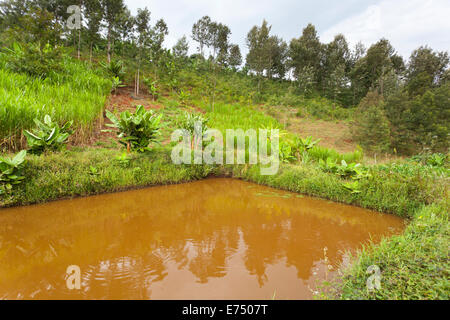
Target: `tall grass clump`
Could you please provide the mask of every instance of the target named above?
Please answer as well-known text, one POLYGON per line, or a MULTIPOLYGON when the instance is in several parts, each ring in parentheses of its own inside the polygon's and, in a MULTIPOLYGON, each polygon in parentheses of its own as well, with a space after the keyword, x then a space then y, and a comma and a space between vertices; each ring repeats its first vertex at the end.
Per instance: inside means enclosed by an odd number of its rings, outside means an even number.
POLYGON ((1 149, 12 150, 23 147, 22 130, 31 129, 34 125, 33 118, 43 119, 44 115, 48 114, 56 121, 61 124, 73 120, 76 137, 81 139, 88 136, 93 127, 94 122, 102 112, 107 96, 111 89, 111 82, 96 73, 84 64, 66 59, 63 64, 63 73, 50 72, 46 78, 34 78, 27 74, 21 74, 13 72, 4 68, 0 70, 0 121, 0 141, 1 149))

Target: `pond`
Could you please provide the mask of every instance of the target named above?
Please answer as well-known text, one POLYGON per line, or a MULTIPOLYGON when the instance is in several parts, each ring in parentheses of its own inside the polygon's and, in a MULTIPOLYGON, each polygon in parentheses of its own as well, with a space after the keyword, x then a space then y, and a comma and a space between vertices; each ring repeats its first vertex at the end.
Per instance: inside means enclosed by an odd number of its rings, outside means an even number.
POLYGON ((360 208, 304 196, 234 179, 214 178, 185 184, 153 187, 137 190, 0 210, 0 298, 7 299, 293 299, 311 299, 319 281, 334 278, 340 265, 348 261, 348 252, 354 251, 370 240, 377 242, 382 237, 400 233, 404 228, 404 221, 397 217, 360 208), (80 271, 80 289, 67 288, 67 268, 72 265, 78 266, 80 271))

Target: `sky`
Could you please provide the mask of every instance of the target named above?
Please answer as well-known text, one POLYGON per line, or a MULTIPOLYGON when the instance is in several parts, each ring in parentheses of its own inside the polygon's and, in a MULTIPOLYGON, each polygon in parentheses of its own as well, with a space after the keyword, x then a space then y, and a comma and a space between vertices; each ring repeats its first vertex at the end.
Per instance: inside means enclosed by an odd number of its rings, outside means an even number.
POLYGON ((191 48, 190 52, 194 53, 197 47, 190 37, 193 24, 204 15, 208 15, 215 21, 226 24, 232 30, 231 42, 239 44, 244 57, 247 51, 245 40, 248 31, 255 25, 260 26, 265 18, 272 27, 271 34, 279 36, 288 42, 293 38, 298 38, 308 23, 314 23, 322 42, 330 42, 338 32, 344 34, 352 47, 360 41, 368 47, 383 37, 389 39, 397 52, 407 59, 413 50, 422 45, 427 45, 436 50, 443 51, 450 51, 450 0, 444 0, 323 0, 182 0, 124 0, 134 15, 138 8, 147 7, 151 12, 152 25, 162 17, 170 29, 164 45, 170 49, 184 34, 190 39, 191 48))

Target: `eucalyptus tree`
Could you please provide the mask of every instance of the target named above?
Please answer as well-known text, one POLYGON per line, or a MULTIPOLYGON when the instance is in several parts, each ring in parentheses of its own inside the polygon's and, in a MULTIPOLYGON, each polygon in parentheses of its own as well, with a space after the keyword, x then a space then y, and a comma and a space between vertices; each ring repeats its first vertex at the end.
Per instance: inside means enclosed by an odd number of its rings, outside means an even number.
POLYGON ((124 0, 101 0, 102 8, 104 12, 104 20, 106 25, 107 33, 107 56, 108 62, 111 62, 111 46, 114 39, 114 32, 120 22, 119 18, 121 13, 125 10, 124 0))
POLYGON ((246 57, 246 64, 250 70, 255 72, 258 77, 258 92, 260 92, 261 83, 261 79, 266 71, 270 69, 272 64, 271 53, 269 49, 269 35, 271 28, 268 24, 266 20, 264 20, 261 27, 255 26, 249 31, 247 35, 246 42, 249 51, 246 57))
POLYGON ((442 85, 446 78, 446 74, 448 74, 449 66, 449 57, 448 52, 437 52, 426 46, 422 46, 413 51, 410 57, 405 74, 406 74, 406 79, 408 90, 411 95, 423 94, 428 89, 442 85))
POLYGON ((385 95, 384 87, 387 77, 391 77, 394 73, 397 77, 404 71, 405 67, 402 57, 398 55, 393 47, 388 40, 384 39, 383 38, 369 48, 365 56, 358 61, 356 63, 352 71, 352 77, 354 81, 358 81, 358 86, 362 86, 363 89, 359 98, 363 98, 370 89, 378 90, 381 95, 385 95))
POLYGON ((92 55, 93 47, 94 43, 100 40, 101 38, 100 32, 101 22, 103 19, 103 12, 101 4, 99 1, 85 1, 85 7, 84 14, 86 22, 86 28, 87 38, 89 45, 89 49, 90 61, 92 61, 92 55))
POLYGON ((173 47, 172 50, 172 52, 175 58, 184 59, 186 59, 188 55, 189 48, 189 44, 185 35, 182 35, 184 36, 180 38, 173 47))
POLYGON ((295 38, 291 40, 289 48, 289 56, 294 77, 301 83, 303 83, 305 91, 310 89, 305 88, 317 87, 320 81, 320 73, 323 48, 313 24, 308 24, 303 30, 302 34, 299 38, 295 38))
POLYGON ((278 77, 276 78, 282 79, 285 77, 288 67, 287 68, 288 51, 288 47, 286 42, 282 39, 277 36, 270 36, 268 42, 268 48, 270 56, 270 66, 267 70, 267 76, 270 78, 278 77))
POLYGON ((204 16, 195 23, 192 28, 192 39, 197 42, 198 42, 199 46, 198 48, 201 55, 204 57, 204 48, 205 46, 209 46, 211 41, 211 24, 212 22, 209 16, 204 16))
POLYGON ((337 34, 333 41, 326 45, 325 44, 322 59, 322 71, 320 75, 320 78, 322 86, 322 90, 324 94, 336 101, 337 96, 347 89, 349 89, 350 80, 349 75, 352 65, 351 54, 348 43, 343 34, 337 34))
POLYGON ((234 69, 236 70, 242 63, 242 56, 239 45, 235 44, 231 44, 229 50, 228 61, 228 65, 234 69))
POLYGON ((135 78, 135 91, 136 95, 140 95, 139 94, 140 70, 145 48, 146 48, 149 41, 151 32, 150 19, 150 11, 146 8, 142 9, 138 9, 135 21, 136 29, 137 33, 138 55, 138 69, 135 78))
POLYGON ((134 39, 135 21, 135 17, 131 14, 130 10, 126 8, 126 9, 121 12, 118 17, 118 22, 116 26, 115 31, 121 41, 121 56, 123 57, 125 54, 124 50, 127 43, 127 41, 133 41, 134 39))

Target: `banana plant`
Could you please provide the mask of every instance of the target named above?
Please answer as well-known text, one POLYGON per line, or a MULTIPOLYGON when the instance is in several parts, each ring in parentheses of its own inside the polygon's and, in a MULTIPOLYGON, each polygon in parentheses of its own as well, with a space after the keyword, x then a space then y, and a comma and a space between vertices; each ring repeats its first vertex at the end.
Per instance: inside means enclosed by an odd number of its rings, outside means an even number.
POLYGON ((324 159, 319 159, 319 165, 321 168, 323 170, 327 172, 336 173, 338 169, 339 166, 337 164, 335 159, 334 161, 331 157, 327 157, 326 161, 322 160, 324 159))
POLYGON ((112 60, 109 64, 101 62, 100 64, 111 76, 115 78, 120 78, 118 79, 123 80, 123 76, 125 75, 125 71, 123 66, 123 62, 119 60, 116 61, 112 60))
POLYGON ((352 182, 348 182, 343 184, 343 186, 346 190, 351 191, 352 194, 357 194, 363 192, 360 189, 359 183, 358 181, 354 181, 352 182))
POLYGON ((187 100, 190 96, 190 94, 189 93, 182 90, 180 90, 178 94, 178 98, 182 105, 185 106, 187 104, 187 100))
POLYGON ((144 152, 150 150, 148 146, 152 142, 158 142, 158 137, 160 134, 162 113, 159 115, 155 114, 153 110, 146 111, 142 104, 136 107, 136 112, 133 114, 128 111, 122 112, 119 117, 118 117, 108 110, 106 111, 106 115, 113 124, 107 124, 107 126, 118 130, 117 135, 120 143, 127 147, 128 154, 131 150, 135 150, 139 152, 144 152))
POLYGON ((112 82, 112 90, 114 91, 114 95, 117 95, 117 90, 118 88, 125 87, 119 77, 113 77, 112 82))
POLYGON ((185 129, 191 138, 191 149, 193 149, 197 146, 200 136, 204 137, 208 128, 208 123, 209 119, 206 117, 204 117, 200 114, 190 113, 186 111, 182 117, 177 120, 177 126, 181 129, 185 129))
POLYGON ((72 132, 71 127, 74 121, 68 121, 60 128, 56 122, 53 122, 50 116, 46 115, 43 122, 37 119, 33 119, 36 125, 36 129, 32 132, 24 129, 24 134, 27 139, 27 142, 30 148, 30 153, 41 155, 45 150, 57 151, 61 150, 64 146, 68 138, 72 132))
POLYGON ((302 147, 304 151, 307 151, 313 148, 321 139, 318 139, 314 141, 313 142, 313 138, 310 136, 306 137, 308 138, 301 138, 299 139, 299 143, 300 147, 302 147))
POLYGON ((279 146, 280 154, 280 158, 283 162, 288 163, 296 160, 297 159, 294 155, 295 149, 294 151, 291 145, 291 144, 285 141, 281 141, 279 146))
POLYGON ((8 192, 12 190, 13 186, 21 183, 26 178, 22 175, 21 171, 25 162, 25 158, 27 153, 25 150, 22 150, 13 158, 0 157, 0 195, 8 192))
POLYGON ((155 80, 153 82, 151 78, 145 78, 144 81, 144 83, 147 87, 152 96, 152 100, 154 101, 158 99, 158 82, 159 81, 155 80))

